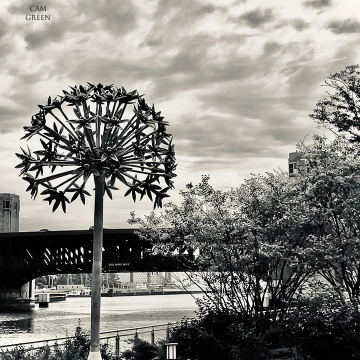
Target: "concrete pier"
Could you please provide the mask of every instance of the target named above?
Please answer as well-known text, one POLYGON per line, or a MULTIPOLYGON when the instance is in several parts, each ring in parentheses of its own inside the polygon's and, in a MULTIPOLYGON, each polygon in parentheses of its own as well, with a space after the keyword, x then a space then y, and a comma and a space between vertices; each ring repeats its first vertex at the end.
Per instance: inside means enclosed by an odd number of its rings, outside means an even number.
POLYGON ((39 307, 47 307, 49 306, 50 298, 50 294, 48 293, 40 293, 38 297, 39 297, 39 307))
POLYGON ((26 283, 20 287, 16 288, 6 288, 0 289, 0 311, 18 310, 22 310, 26 311, 31 310, 35 307, 34 288, 34 280, 26 283))

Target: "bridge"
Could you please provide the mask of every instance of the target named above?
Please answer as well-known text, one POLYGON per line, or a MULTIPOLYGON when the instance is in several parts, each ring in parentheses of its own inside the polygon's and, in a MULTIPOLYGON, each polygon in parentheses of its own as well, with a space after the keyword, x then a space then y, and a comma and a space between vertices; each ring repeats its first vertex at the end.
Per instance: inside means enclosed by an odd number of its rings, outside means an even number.
MULTIPOLYGON (((50 275, 64 273, 92 273, 93 230, 71 230, 65 231, 26 232, 0 233, 0 282, 0 308, 2 301, 8 302, 17 299, 28 299, 33 295, 29 283, 33 279, 43 275, 50 275)), ((103 272, 140 271, 160 271, 175 272, 192 270, 190 261, 185 256, 169 257, 151 254, 152 244, 139 238, 133 229, 104 229, 103 236, 103 259, 102 266, 103 272)))

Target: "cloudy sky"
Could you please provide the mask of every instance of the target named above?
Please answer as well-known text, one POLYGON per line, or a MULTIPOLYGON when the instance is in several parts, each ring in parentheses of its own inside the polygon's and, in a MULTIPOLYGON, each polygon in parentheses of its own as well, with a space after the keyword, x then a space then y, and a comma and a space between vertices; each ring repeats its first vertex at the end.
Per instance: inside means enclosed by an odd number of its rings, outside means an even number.
MULTIPOLYGON (((85 229, 93 224, 93 203, 91 199, 85 207, 79 202, 71 203, 65 216, 59 209, 55 214, 39 195, 34 201, 26 191, 27 183, 19 178, 19 171, 13 167, 20 162, 14 155, 26 141, 19 139, 24 135, 22 127, 28 125, 32 115, 38 111, 37 104, 44 104, 48 97, 62 94, 61 90, 88 82, 109 84, 144 93, 148 103, 154 103, 170 123, 176 149, 178 167, 172 199, 179 202, 178 192, 189 182, 198 183, 202 174, 210 174, 212 184, 217 188, 227 189, 238 185, 252 173, 262 173, 279 168, 286 169, 288 153, 294 151, 295 143, 304 137, 320 131, 308 116, 327 89, 320 86, 329 74, 342 70, 345 66, 359 63, 360 41, 360 14, 357 0, 221 0, 105 0, 91 1, 81 0, 31 1, 12 0, 2 2, 0 25, 1 86, 0 119, 0 192, 17 193, 21 198, 21 232, 42 229, 85 229), (51 20, 27 20, 27 15, 47 15, 51 20), (30 5, 41 7, 47 11, 30 11, 30 5)), ((152 207, 151 201, 145 199, 134 204, 130 198, 124 198, 125 188, 114 193, 114 200, 105 199, 105 227, 114 228, 126 227, 130 211, 135 210, 138 215, 148 214, 152 207)))

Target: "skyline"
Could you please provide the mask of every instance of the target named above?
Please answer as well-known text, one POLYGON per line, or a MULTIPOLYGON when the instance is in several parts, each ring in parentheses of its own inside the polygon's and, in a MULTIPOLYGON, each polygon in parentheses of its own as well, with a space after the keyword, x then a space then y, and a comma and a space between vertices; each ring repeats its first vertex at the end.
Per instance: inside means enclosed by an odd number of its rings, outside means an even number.
MULTIPOLYGON (((114 1, 90 3, 83 1, 43 1, 37 5, 46 7, 46 11, 30 11, 31 1, 7 1, 3 5, 6 9, 0 17, 0 55, 2 59, 0 74, 2 80, 0 114, 1 193, 17 193, 21 200, 20 231, 79 229, 87 229, 93 225, 93 192, 85 207, 78 201, 68 205, 66 215, 59 210, 54 213, 41 197, 32 200, 26 191, 27 183, 20 178, 18 170, 13 168, 20 162, 15 155, 27 142, 19 139, 24 135, 23 126, 29 125, 31 116, 38 111, 37 105, 46 103, 48 96, 55 97, 71 86, 92 82, 122 86, 129 91, 138 90, 150 105, 152 102, 170 124, 169 130, 173 135, 178 166, 174 189, 169 192, 172 201, 179 202, 179 193, 188 182, 198 183, 203 175, 210 175, 210 182, 216 188, 225 190, 239 185, 252 173, 262 173, 280 168, 287 171, 287 155, 295 150, 295 143, 314 133, 323 133, 308 116, 315 107, 317 101, 326 94, 322 84, 327 76, 359 62, 359 45, 360 15, 355 12, 356 1, 309 0, 288 2, 268 1, 265 6, 261 1, 223 1, 221 6, 214 1, 171 1, 165 0, 151 1, 135 0, 118 3, 114 1), (26 20, 28 13, 51 16, 49 20, 26 20)), ((152 211, 152 201, 145 199, 134 203, 131 198, 124 198, 125 188, 120 187, 111 200, 105 196, 104 227, 109 228, 131 227, 127 223, 131 211, 135 210, 138 217, 152 211)), ((39 150, 30 144, 31 150, 39 150)))

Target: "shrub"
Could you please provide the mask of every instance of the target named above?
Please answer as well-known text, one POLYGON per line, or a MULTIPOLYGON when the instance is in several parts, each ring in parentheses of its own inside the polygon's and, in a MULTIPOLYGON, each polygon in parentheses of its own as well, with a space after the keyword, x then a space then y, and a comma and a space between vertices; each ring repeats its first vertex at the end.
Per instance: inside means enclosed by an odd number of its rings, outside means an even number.
MULTIPOLYGON (((80 324, 76 327, 74 338, 68 339, 65 343, 61 345, 57 343, 52 347, 46 345, 38 349, 26 349, 23 347, 17 347, 13 349, 0 352, 0 360, 87 360, 90 346, 90 337, 88 332, 83 331, 80 324)), ((107 344, 103 344, 100 349, 103 360, 112 360, 116 358, 111 352, 107 344)))
POLYGON ((283 319, 277 323, 281 333, 280 337, 287 346, 296 348, 304 357, 309 356, 315 360, 320 360, 324 359, 329 360, 360 359, 360 313, 357 304, 341 302, 330 294, 323 294, 310 299, 303 299, 297 304, 296 308, 283 319))
POLYGON ((171 328, 170 335, 170 340, 179 344, 178 348, 179 356, 198 360, 266 360, 268 351, 266 344, 260 336, 255 335, 255 328, 248 325, 248 321, 244 322, 244 314, 234 314, 223 312, 209 311, 207 314, 195 319, 184 319, 176 325, 171 328))
POLYGON ((124 351, 121 355, 121 358, 125 360, 165 360, 165 355, 163 351, 161 346, 153 345, 146 341, 142 340, 136 336, 132 341, 132 349, 124 351))

